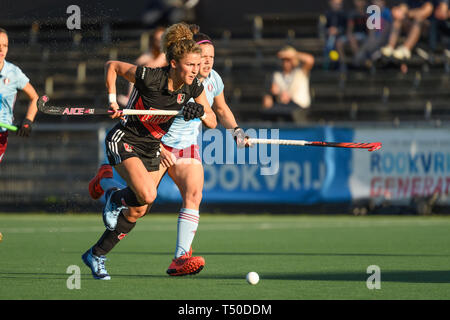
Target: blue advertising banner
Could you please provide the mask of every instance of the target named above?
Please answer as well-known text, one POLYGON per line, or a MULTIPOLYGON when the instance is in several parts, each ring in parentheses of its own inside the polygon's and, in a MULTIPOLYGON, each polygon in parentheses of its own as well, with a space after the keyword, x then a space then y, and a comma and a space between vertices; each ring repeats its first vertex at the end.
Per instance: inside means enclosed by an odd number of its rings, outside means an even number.
MULTIPOLYGON (((255 145, 251 148, 237 149, 230 133, 223 130, 205 130, 200 136, 201 155, 204 168, 204 178, 203 201, 210 203, 221 203, 225 202, 242 203, 271 203, 312 204, 322 202, 341 202, 350 201, 351 197, 348 182, 351 171, 350 167, 352 151, 348 149, 317 147, 307 147, 276 145, 255 145)), ((253 138, 286 139, 316 141, 332 141, 349 142, 353 141, 353 130, 349 129, 325 127, 315 128, 277 129, 262 129, 245 131, 253 138)), ((177 188, 167 174, 161 182, 158 191, 158 202, 180 202, 181 198, 177 188)))
MULTIPOLYGON (((352 129, 323 126, 325 127, 268 129, 249 129, 245 131, 251 138, 341 142, 383 142, 383 148, 372 153, 361 149, 292 146, 259 144, 249 148, 237 148, 230 132, 223 129, 204 130, 199 136, 199 143, 204 173, 203 202, 214 203, 277 203, 306 205, 310 204, 348 202, 367 199, 407 202, 416 197, 438 196, 438 204, 450 204, 450 130, 446 128, 368 128, 352 129)), ((160 182, 156 203, 176 202, 180 203, 182 199, 178 189, 167 173, 160 182)), ((123 184, 123 180, 115 173, 115 179, 123 184)))

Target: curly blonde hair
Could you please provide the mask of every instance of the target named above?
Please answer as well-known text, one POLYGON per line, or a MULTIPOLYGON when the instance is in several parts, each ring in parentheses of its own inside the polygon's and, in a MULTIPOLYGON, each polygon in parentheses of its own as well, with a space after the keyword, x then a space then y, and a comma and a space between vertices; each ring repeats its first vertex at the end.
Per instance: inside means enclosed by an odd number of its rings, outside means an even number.
POLYGON ((172 60, 178 61, 183 58, 187 54, 192 53, 196 53, 201 54, 201 49, 199 45, 193 40, 193 34, 188 24, 181 22, 170 26, 167 28, 162 38, 162 49, 166 56, 167 62, 170 62, 172 60))

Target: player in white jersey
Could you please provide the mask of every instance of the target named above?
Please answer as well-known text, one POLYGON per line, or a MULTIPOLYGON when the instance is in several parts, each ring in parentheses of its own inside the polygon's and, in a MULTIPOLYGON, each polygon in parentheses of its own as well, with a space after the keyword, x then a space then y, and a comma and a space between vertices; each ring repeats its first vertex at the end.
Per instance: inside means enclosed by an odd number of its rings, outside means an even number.
POLYGON ((37 105, 38 95, 33 87, 30 83, 28 77, 15 65, 5 60, 8 50, 8 46, 9 42, 6 30, 0 28, 0 162, 2 161, 7 145, 7 140, 8 134, 7 127, 11 128, 12 122, 13 124, 14 106, 18 90, 23 90, 29 98, 30 102, 25 118, 22 122, 17 132, 18 136, 28 137, 30 134, 33 121, 37 112, 37 105))
MULTIPOLYGON (((199 218, 199 207, 201 203, 204 175, 197 142, 202 122, 197 120, 185 121, 182 116, 176 117, 169 130, 161 140, 161 167, 166 168, 169 175, 178 187, 183 199, 183 203, 179 213, 175 254, 167 273, 172 276, 192 274, 200 272, 204 266, 205 262, 203 258, 198 256, 192 256, 191 246, 198 226, 199 218)), ((199 33, 193 25, 194 39, 202 49, 202 60, 198 77, 204 86, 207 98, 222 125, 227 129, 233 129, 233 135, 238 146, 241 147, 248 146, 244 132, 237 124, 234 116, 225 100, 223 89, 224 85, 220 75, 213 70, 214 58, 214 47, 212 41, 207 35, 199 33)), ((103 165, 90 183, 90 193, 92 198, 97 199, 108 189, 117 186, 118 182, 113 177, 113 172, 109 165, 103 165)))

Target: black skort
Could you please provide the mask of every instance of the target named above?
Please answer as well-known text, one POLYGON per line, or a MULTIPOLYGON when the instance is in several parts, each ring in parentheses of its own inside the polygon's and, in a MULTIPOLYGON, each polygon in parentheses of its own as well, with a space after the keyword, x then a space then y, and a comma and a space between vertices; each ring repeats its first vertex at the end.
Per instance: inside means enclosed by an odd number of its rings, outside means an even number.
POLYGON ((109 131, 105 139, 106 151, 107 157, 110 165, 114 166, 131 157, 137 157, 141 160, 148 171, 158 171, 160 163, 160 142, 148 137, 137 136, 119 123, 109 131))

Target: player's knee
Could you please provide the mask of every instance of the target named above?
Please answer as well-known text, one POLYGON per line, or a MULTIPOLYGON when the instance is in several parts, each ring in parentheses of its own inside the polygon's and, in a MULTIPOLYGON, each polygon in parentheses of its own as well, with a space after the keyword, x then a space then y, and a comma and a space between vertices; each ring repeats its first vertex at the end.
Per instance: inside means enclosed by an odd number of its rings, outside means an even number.
POLYGON ((148 205, 153 203, 155 201, 157 194, 157 193, 156 189, 145 189, 141 191, 137 194, 137 196, 142 204, 143 203, 148 205))
POLYGON ((188 203, 192 204, 196 206, 199 206, 201 202, 202 198, 202 192, 201 188, 200 190, 194 189, 196 190, 191 190, 187 192, 186 193, 185 198, 185 202, 188 203))

